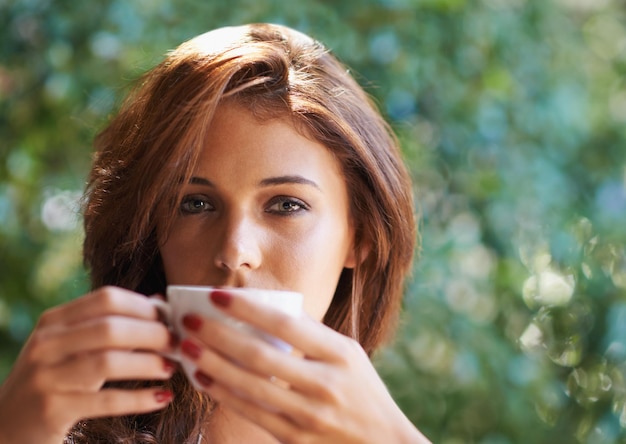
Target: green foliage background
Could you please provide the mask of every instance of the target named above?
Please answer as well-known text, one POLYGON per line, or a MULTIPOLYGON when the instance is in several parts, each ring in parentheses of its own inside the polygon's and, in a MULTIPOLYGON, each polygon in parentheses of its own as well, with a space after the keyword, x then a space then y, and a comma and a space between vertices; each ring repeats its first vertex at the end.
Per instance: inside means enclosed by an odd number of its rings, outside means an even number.
POLYGON ((407 290, 403 322, 396 342, 378 355, 375 362, 404 411, 435 443, 626 443, 626 84, 626 9, 618 0, 403 0, 275 2, 268 0, 195 1, 189 0, 96 0, 88 2, 37 0, 0 0, 0 379, 5 376, 41 311, 79 295, 88 288, 80 257, 81 234, 77 206, 90 159, 92 137, 114 111, 129 84, 177 44, 201 32, 223 25, 260 21, 284 23, 317 37, 336 53, 375 97, 399 133, 414 178, 421 215, 422 250, 407 290))

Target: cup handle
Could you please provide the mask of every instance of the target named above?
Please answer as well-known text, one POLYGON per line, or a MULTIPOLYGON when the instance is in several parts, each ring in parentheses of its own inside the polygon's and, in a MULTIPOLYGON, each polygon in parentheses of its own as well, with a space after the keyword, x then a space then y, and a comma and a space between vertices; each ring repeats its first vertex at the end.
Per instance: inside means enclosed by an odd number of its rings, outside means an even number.
MULTIPOLYGON (((148 301, 157 309, 159 317, 159 321, 163 322, 170 331, 174 333, 173 319, 173 315, 171 306, 165 301, 161 299, 157 298, 149 298, 148 301)), ((178 350, 174 350, 173 352, 169 353, 160 353, 164 356, 175 361, 180 361, 181 357, 178 350)))
POLYGON ((172 326, 172 311, 170 305, 165 301, 161 299, 157 298, 148 298, 149 302, 154 305, 158 312, 159 320, 166 324, 170 329, 172 326))

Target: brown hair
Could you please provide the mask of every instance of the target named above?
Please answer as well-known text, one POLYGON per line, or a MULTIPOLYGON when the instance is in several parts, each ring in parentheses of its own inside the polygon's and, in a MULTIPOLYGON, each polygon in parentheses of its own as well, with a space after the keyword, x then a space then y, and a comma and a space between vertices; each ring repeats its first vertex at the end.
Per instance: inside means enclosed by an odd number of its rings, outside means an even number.
MULTIPOLYGON (((96 139, 96 155, 86 191, 84 260, 90 269, 93 287, 116 285, 147 294, 164 292, 166 284, 161 265, 156 235, 157 224, 168 225, 176 210, 180 183, 186 183, 206 139, 206 133, 217 105, 225 100, 233 100, 249 109, 260 119, 288 117, 303 134, 325 145, 336 157, 343 168, 351 203, 351 213, 355 226, 355 247, 360 261, 354 270, 344 270, 324 322, 335 330, 355 338, 369 354, 389 337, 394 329, 400 308, 404 278, 409 271, 417 236, 415 225, 410 179, 401 159, 396 139, 370 99, 342 65, 319 43, 305 35, 283 26, 257 24, 211 31, 182 44, 146 75, 108 127, 96 139)), ((200 424, 211 404, 204 396, 193 391, 183 378, 175 378, 176 401, 164 412, 136 417, 89 421, 75 429, 97 443, 91 429, 127 430, 128 442, 169 442, 175 437, 197 435, 200 424), (137 441, 136 424, 141 424, 153 438, 137 441)))

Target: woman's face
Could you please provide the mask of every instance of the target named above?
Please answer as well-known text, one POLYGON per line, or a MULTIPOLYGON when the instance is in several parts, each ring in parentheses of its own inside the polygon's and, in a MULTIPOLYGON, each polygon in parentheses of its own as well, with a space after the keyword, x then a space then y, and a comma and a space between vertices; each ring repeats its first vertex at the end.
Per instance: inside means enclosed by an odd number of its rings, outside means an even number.
POLYGON ((315 319, 321 320, 329 307, 342 269, 354 267, 353 229, 350 217, 347 187, 338 162, 325 146, 299 134, 288 119, 278 119, 261 122, 242 106, 226 104, 219 107, 210 128, 207 143, 188 183, 183 185, 183 194, 178 213, 168 233, 159 233, 160 250, 168 284, 211 285, 293 290, 304 294, 304 310, 315 319))

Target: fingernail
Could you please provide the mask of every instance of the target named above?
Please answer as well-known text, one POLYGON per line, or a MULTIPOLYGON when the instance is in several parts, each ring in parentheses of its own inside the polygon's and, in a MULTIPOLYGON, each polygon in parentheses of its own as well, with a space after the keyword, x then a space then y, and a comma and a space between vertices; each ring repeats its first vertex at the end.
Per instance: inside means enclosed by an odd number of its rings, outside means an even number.
POLYGON ((199 383, 204 386, 207 387, 211 386, 213 383, 213 379, 209 376, 202 372, 198 370, 194 373, 194 376, 199 383))
POLYGON ((232 299, 232 295, 226 292, 222 291, 212 291, 210 295, 211 301, 216 305, 224 308, 228 307, 231 303, 232 299))
POLYGON ((192 314, 188 314, 184 316, 182 320, 183 324, 188 330, 196 332, 197 331, 201 328, 202 324, 202 319, 198 316, 192 314))
POLYGON ((163 358, 163 367, 165 371, 169 374, 173 374, 175 372, 176 368, 176 364, 172 361, 166 358, 163 358))
POLYGON ((158 403, 166 403, 170 402, 173 398, 173 393, 169 390, 161 390, 156 392, 155 393, 155 398, 158 403))
POLYGON ((198 359, 201 355, 201 351, 200 347, 190 340, 186 339, 182 342, 181 347, 183 353, 194 359, 198 359))

